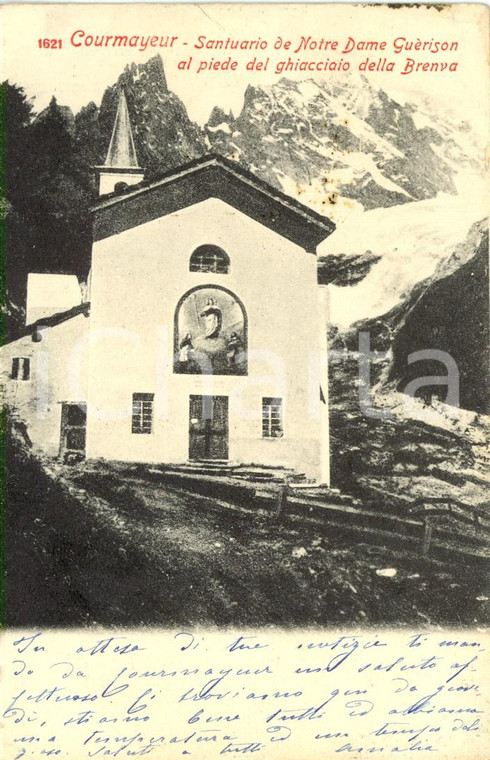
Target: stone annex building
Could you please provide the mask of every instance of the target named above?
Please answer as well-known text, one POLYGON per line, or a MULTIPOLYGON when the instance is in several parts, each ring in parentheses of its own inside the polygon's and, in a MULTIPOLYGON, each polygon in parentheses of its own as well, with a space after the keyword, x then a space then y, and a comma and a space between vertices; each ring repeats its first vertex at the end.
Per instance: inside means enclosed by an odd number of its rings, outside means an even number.
POLYGON ((187 463, 190 459, 290 467, 321 483, 329 482, 329 459, 325 289, 317 284, 317 246, 336 229, 333 223, 265 183, 235 163, 216 155, 205 156, 146 184, 136 156, 125 96, 121 91, 113 133, 104 167, 98 167, 100 197, 93 211, 93 244, 90 276, 83 295, 76 276, 32 273, 28 276, 26 327, 22 336, 2 348, 2 379, 5 401, 18 417, 26 421, 34 449, 51 456, 75 453, 86 458, 155 463, 187 463))

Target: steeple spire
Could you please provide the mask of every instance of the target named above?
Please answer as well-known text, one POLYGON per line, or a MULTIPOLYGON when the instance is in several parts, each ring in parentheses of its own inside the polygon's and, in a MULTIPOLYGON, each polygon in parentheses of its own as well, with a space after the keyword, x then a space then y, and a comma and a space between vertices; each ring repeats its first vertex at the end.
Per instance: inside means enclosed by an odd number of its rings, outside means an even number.
POLYGON ((118 107, 110 144, 105 162, 105 167, 120 168, 139 168, 133 139, 127 103, 124 91, 121 87, 119 95, 118 107))
POLYGON ((139 167, 134 144, 126 97, 122 87, 119 92, 119 100, 111 140, 104 165, 95 167, 99 174, 99 195, 116 191, 119 184, 134 185, 143 180, 144 176, 143 168, 139 167))

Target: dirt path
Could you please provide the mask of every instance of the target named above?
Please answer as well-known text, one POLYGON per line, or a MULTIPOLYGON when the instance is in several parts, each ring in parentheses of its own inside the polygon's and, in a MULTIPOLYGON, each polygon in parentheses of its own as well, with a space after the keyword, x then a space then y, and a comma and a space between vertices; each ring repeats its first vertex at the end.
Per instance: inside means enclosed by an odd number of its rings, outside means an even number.
POLYGON ((409 626, 484 624, 488 593, 485 572, 461 565, 441 565, 422 560, 408 553, 341 540, 328 529, 304 525, 286 518, 281 523, 262 512, 227 508, 214 500, 166 487, 146 474, 132 473, 115 465, 86 463, 76 467, 61 466, 58 462, 38 462, 18 436, 9 441, 9 467, 7 473, 7 623, 11 626, 194 626, 328 626, 398 624, 409 626))
POLYGON ((229 510, 208 498, 183 492, 137 477, 122 477, 109 468, 89 468, 85 471, 65 470, 63 475, 78 491, 84 488, 91 502, 95 524, 103 522, 110 538, 104 554, 116 559, 110 567, 116 571, 110 584, 93 584, 87 592, 96 611, 96 622, 171 625, 310 625, 402 623, 413 626, 431 623, 482 623, 485 603, 485 578, 461 566, 448 567, 424 561, 404 551, 395 552, 374 546, 341 542, 315 528, 275 522, 263 514, 229 510))

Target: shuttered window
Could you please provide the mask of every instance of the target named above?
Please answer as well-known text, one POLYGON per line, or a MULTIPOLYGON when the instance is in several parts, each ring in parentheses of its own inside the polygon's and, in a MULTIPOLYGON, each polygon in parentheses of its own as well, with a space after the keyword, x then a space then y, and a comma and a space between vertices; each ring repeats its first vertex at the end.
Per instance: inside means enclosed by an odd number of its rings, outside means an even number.
POLYGON ((278 438, 283 436, 283 410, 282 399, 280 398, 265 397, 262 401, 262 438, 278 438))
POLYGON ((132 407, 132 434, 151 434, 153 426, 153 412, 154 394, 150 393, 134 393, 132 407))
POLYGON ((25 357, 13 357, 12 362, 11 379, 18 380, 23 380, 25 381, 30 379, 30 359, 25 357))

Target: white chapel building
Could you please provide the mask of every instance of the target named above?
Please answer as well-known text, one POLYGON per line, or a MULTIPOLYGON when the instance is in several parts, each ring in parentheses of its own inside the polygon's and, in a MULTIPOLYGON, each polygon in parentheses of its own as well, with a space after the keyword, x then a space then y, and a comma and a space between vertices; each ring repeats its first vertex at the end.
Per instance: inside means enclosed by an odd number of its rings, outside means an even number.
POLYGON ((14 414, 25 421, 34 449, 46 455, 64 457, 71 453, 93 459, 170 464, 204 461, 291 468, 320 483, 329 483, 329 451, 325 287, 317 284, 317 246, 336 229, 333 223, 254 176, 234 162, 215 155, 205 156, 147 183, 137 161, 125 97, 122 91, 105 166, 97 167, 100 196, 93 210, 93 243, 90 277, 82 295, 76 276, 32 273, 29 277, 24 334, 2 348, 2 380, 5 401, 14 414))

